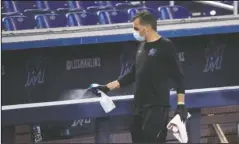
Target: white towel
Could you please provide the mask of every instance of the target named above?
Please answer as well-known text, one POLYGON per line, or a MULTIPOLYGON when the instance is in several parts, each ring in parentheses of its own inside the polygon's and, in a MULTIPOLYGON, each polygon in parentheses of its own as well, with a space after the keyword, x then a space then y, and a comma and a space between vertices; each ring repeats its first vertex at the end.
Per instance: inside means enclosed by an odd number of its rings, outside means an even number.
MULTIPOLYGON (((181 121, 181 119, 178 113, 168 124, 167 127, 168 130, 172 131, 175 138, 181 143, 187 143, 188 141, 188 137, 185 123, 181 121)), ((188 112, 188 116, 187 119, 191 117, 191 116, 188 112)))

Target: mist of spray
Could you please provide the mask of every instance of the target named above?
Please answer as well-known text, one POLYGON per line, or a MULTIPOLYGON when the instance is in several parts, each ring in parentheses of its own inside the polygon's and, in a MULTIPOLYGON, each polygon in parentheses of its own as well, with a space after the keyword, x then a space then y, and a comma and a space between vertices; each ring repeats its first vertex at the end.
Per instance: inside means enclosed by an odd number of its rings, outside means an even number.
POLYGON ((66 91, 61 95, 61 99, 59 100, 67 100, 82 99, 89 98, 93 98, 97 97, 97 96, 87 89, 73 89, 75 90, 70 90, 66 91))

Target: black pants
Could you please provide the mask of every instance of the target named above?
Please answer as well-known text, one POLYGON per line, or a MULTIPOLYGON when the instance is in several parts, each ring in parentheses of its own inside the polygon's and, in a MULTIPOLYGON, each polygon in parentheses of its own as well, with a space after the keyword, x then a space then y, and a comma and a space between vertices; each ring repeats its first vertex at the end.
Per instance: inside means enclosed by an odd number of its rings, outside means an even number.
POLYGON ((165 143, 166 141, 167 133, 167 129, 166 127, 168 123, 169 109, 170 108, 160 107, 153 107, 145 109, 138 114, 133 116, 131 127, 131 134, 133 143, 165 143))

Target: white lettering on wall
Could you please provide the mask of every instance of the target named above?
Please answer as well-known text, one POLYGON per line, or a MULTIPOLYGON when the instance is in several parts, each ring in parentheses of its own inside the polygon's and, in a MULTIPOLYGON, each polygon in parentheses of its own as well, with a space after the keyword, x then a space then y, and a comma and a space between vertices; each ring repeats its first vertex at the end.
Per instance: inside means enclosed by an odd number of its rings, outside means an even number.
POLYGON ((28 61, 27 66, 26 64, 27 72, 27 78, 26 82, 25 87, 34 86, 38 84, 43 84, 44 82, 45 73, 47 65, 47 60, 44 58, 35 58, 35 59, 28 61))
POLYGON ((216 45, 213 43, 209 45, 205 50, 205 55, 206 61, 205 66, 203 72, 210 72, 208 71, 214 72, 214 71, 222 69, 222 64, 224 51, 225 45, 216 45))
POLYGON ((91 119, 89 118, 87 119, 74 120, 73 125, 72 123, 72 127, 74 127, 78 125, 83 126, 83 125, 91 123, 91 119))
POLYGON ((101 58, 97 57, 95 58, 88 58, 80 59, 70 60, 66 61, 66 70, 78 69, 83 68, 91 68, 100 67, 101 65, 101 58))

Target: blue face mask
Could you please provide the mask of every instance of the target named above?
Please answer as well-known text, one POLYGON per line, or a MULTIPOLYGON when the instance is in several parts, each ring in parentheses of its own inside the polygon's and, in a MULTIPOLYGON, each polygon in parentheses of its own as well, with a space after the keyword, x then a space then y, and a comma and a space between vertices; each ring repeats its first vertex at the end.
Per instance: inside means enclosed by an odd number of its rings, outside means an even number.
POLYGON ((145 37, 144 36, 140 36, 139 31, 133 30, 133 35, 136 40, 140 41, 144 41, 145 39, 145 37))

